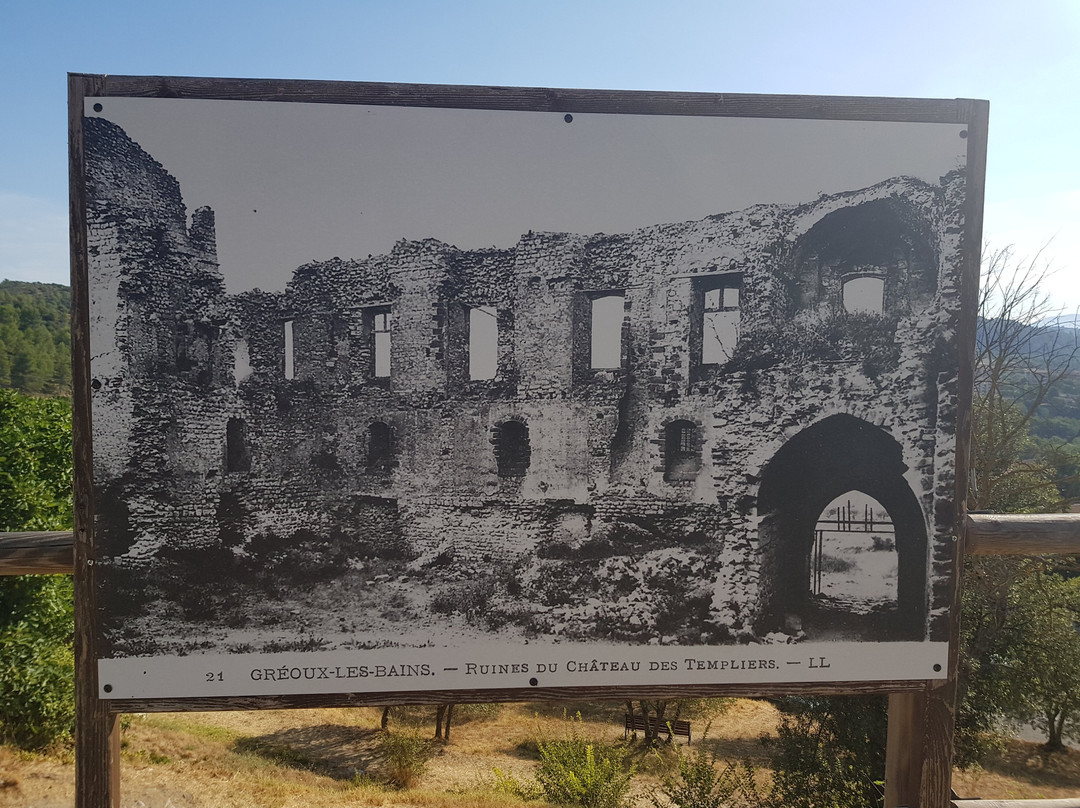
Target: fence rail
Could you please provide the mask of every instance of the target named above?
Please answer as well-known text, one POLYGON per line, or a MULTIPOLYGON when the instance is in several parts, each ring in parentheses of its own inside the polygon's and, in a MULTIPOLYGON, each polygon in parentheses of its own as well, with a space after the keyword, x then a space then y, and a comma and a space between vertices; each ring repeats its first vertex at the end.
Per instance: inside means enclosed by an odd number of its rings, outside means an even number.
POLYGON ((47 532, 28 532, 0 533, 0 575, 44 574, 73 573, 74 537, 73 531, 49 531, 47 532))
POLYGON ((954 808, 1080 808, 1080 798, 1067 798, 1063 799, 999 800, 957 799, 952 800, 950 804, 954 808))

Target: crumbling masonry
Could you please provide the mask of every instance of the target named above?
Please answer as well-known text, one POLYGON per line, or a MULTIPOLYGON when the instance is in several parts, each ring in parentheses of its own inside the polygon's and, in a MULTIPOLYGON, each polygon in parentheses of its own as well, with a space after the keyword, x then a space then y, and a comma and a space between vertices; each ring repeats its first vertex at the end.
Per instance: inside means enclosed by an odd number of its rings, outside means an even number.
MULTIPOLYGON (((586 548, 607 547, 590 563, 609 572, 649 566, 676 575, 730 639, 781 629, 805 606, 812 525, 828 502, 848 490, 865 491, 886 507, 896 527, 899 583, 893 638, 943 639, 951 532, 957 384, 956 334, 963 176, 955 171, 934 185, 903 177, 794 206, 773 204, 615 235, 528 232, 512 248, 465 251, 434 240, 400 242, 388 255, 301 265, 285 290, 227 295, 216 257, 213 211, 195 210, 190 223, 177 181, 117 127, 101 118, 85 119, 91 261, 94 453, 102 557, 137 566, 168 546, 244 548, 258 534, 312 531, 368 553, 395 555, 417 568, 443 557, 470 563, 558 562, 586 548), (604 348, 597 335, 612 308, 622 311, 604 348), (485 316, 495 343, 475 339, 485 316)), ((578 604, 601 620, 605 606, 578 604)))

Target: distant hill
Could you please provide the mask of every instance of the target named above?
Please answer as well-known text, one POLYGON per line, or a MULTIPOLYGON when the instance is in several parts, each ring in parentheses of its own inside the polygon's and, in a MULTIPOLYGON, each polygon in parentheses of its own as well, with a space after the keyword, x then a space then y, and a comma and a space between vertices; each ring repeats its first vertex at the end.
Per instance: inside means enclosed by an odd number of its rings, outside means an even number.
POLYGON ((1041 326, 1054 326, 1073 329, 1080 329, 1080 313, 1075 313, 1062 314, 1039 322, 1041 326))
POLYGON ((12 388, 29 394, 70 395, 71 376, 70 355, 70 288, 64 285, 4 280, 0 282, 0 387, 12 388))

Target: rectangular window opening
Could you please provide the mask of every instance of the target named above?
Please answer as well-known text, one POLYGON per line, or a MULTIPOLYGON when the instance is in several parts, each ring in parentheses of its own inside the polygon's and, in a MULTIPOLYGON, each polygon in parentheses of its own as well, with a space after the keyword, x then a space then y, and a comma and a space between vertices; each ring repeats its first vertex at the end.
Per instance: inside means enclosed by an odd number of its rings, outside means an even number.
POLYGON ((391 311, 387 308, 372 311, 373 354, 372 375, 376 378, 389 378, 391 374, 391 311))
POLYGON ((468 342, 469 360, 469 378, 473 380, 483 380, 494 379, 497 373, 498 341, 497 312, 494 306, 478 306, 469 309, 469 338, 468 342))
POLYGON ((591 300, 590 368, 596 370, 622 368, 622 331, 624 316, 624 293, 620 291, 594 296, 591 300))
POLYGON ((845 280, 842 287, 843 305, 845 312, 854 313, 884 314, 884 277, 869 275, 851 277, 845 280))
POLYGON ((703 289, 702 330, 702 346, 701 361, 702 365, 724 364, 732 358, 739 337, 741 277, 735 276, 715 281, 703 289))
POLYGON ((294 379, 295 375, 294 354, 294 336, 293 332, 294 320, 286 320, 283 327, 284 335, 284 378, 289 380, 294 379))

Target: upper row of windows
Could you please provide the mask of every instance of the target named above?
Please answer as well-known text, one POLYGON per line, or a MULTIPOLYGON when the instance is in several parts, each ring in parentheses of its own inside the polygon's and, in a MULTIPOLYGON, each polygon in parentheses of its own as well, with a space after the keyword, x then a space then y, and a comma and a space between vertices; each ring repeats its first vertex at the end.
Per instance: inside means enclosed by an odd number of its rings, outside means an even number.
MULTIPOLYGON (((742 276, 733 274, 701 279, 695 287, 698 314, 693 325, 695 351, 700 365, 720 365, 730 360, 739 338, 742 276)), ((589 298, 589 367, 595 371, 623 368, 623 326, 625 318, 625 292, 616 290, 591 294, 589 298)), ((468 307, 468 379, 473 380, 491 380, 497 376, 498 327, 496 307, 487 305, 468 307)), ((370 376, 375 379, 390 378, 393 325, 392 311, 388 305, 365 310, 366 325, 371 353, 370 376)), ((884 306, 884 280, 881 276, 865 274, 849 277, 842 285, 842 303, 846 312, 882 313, 884 306)), ((287 380, 295 378, 294 320, 285 320, 284 325, 284 375, 287 380)))

